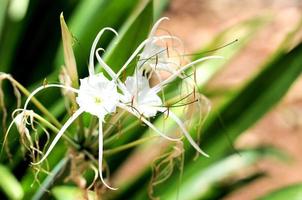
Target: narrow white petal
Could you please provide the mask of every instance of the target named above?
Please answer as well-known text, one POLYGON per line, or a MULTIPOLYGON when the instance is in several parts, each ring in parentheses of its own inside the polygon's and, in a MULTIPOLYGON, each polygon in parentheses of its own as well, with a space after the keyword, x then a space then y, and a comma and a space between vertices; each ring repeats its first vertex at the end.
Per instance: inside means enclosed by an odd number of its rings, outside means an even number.
POLYGON ((153 26, 150 32, 149 37, 155 36, 154 35, 156 31, 157 31, 158 27, 162 21, 166 20, 170 20, 169 19, 168 17, 163 17, 158 20, 157 21, 153 26))
POLYGON ((102 119, 99 119, 99 156, 98 160, 99 168, 99 175, 102 182, 106 187, 112 190, 116 190, 119 188, 114 188, 110 186, 104 181, 102 173, 102 167, 103 151, 103 138, 102 123, 102 119))
POLYGON ((100 39, 104 32, 108 30, 113 32, 114 34, 118 36, 118 33, 113 29, 109 27, 106 27, 99 31, 99 32, 94 40, 94 41, 91 48, 89 60, 89 73, 90 75, 94 75, 95 73, 94 66, 95 68, 94 63, 94 53, 96 49, 96 47, 100 39))
POLYGON ((115 73, 107 64, 108 63, 105 63, 99 54, 99 51, 104 51, 104 49, 102 48, 98 48, 96 51, 96 56, 98 61, 102 66, 104 69, 110 76, 113 80, 117 79, 117 75, 115 73))
POLYGON ((184 125, 180 119, 172 112, 170 110, 169 114, 169 118, 170 116, 178 125, 183 133, 190 143, 198 152, 207 157, 209 157, 209 155, 205 153, 205 152, 200 149, 200 148, 195 142, 186 129, 184 125))
POLYGON ((127 90, 125 86, 119 79, 117 74, 111 69, 109 65, 108 66, 106 62, 105 64, 105 62, 101 57, 98 52, 101 50, 103 51, 103 49, 102 48, 98 48, 96 52, 96 56, 98 61, 103 67, 105 71, 109 74, 112 79, 113 80, 117 81, 118 84, 117 84, 120 90, 121 90, 124 94, 127 90))
POLYGON ((160 91, 163 86, 171 82, 184 71, 190 67, 194 66, 193 65, 206 60, 215 59, 223 59, 223 57, 219 56, 206 56, 208 57, 204 57, 196 60, 182 67, 173 74, 163 81, 159 83, 155 86, 151 89, 154 89, 156 92, 160 91))
POLYGON ((141 120, 148 126, 157 133, 161 136, 168 140, 173 141, 179 141, 182 139, 180 138, 172 138, 168 136, 163 133, 151 123, 146 119, 135 112, 130 108, 129 108, 126 106, 122 104, 119 104, 118 106, 123 109, 137 117, 137 118, 141 120))
POLYGON ((58 84, 46 84, 48 85, 41 86, 34 90, 28 97, 24 105, 24 110, 26 110, 29 103, 33 96, 35 95, 42 90, 45 90, 43 89, 54 87, 61 88, 72 91, 73 92, 77 93, 80 91, 76 89, 71 87, 58 84))
POLYGON ((76 118, 82 113, 83 113, 83 110, 79 109, 67 120, 67 121, 62 127, 50 145, 48 149, 44 155, 41 159, 41 160, 36 163, 32 163, 33 165, 37 165, 42 163, 47 157, 50 153, 61 137, 67 129, 76 118))

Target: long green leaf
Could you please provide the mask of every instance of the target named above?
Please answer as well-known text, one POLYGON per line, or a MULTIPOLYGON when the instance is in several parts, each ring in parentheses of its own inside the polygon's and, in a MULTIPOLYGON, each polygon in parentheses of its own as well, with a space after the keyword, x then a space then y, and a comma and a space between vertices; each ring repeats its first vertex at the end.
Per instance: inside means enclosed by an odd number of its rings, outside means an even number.
POLYGON ((8 2, 10 1, 6 0, 2 0, 1 2, 0 11, 0 43, 1 41, 2 33, 4 25, 7 12, 8 2))
POLYGON ((301 200, 302 198, 302 183, 297 183, 299 184, 296 184, 282 188, 279 189, 268 194, 263 197, 259 198, 259 200, 284 200, 288 199, 293 200, 301 200))
MULTIPOLYGON (((230 46, 224 48, 219 51, 219 55, 222 55, 230 60, 237 55, 240 51, 253 37, 259 28, 266 24, 266 18, 260 18, 258 17, 239 24, 231 27, 214 37, 212 41, 204 48, 200 51, 203 52, 216 48, 217 48, 217 43, 223 44, 227 43, 235 38, 239 38, 239 42, 230 46), (236 36, 232 35, 233 32, 239 32, 236 36)), ((198 85, 201 89, 205 85, 207 81, 211 79, 217 72, 225 66, 226 60, 209 60, 209 61, 196 65, 196 69, 198 80, 198 85)), ((127 183, 127 187, 131 187, 130 184, 138 180, 141 175, 149 169, 150 163, 143 163, 147 166, 140 168, 142 171, 137 170, 136 174, 132 174, 131 180, 129 179, 127 183)), ((153 146, 158 144, 157 140, 152 142, 152 144, 141 145, 141 147, 138 147, 133 155, 134 158, 143 151, 142 149, 150 148, 150 152, 153 146)), ((175 123, 168 123, 165 119, 165 132, 169 133, 175 131, 175 127, 177 127, 175 123)), ((162 119, 159 119, 154 122, 155 127, 162 127, 162 119)), ((123 138, 130 138, 135 130, 131 129, 132 132, 124 136, 120 140, 129 141, 123 138)), ((175 91, 175 87, 170 87, 172 92, 168 91, 174 95, 167 95, 170 96, 175 96, 175 94, 172 90, 175 91)), ((148 135, 153 133, 153 130, 149 130, 143 135, 148 135)), ((142 136, 142 129, 137 129, 142 136)), ((199 58, 203 55, 195 56, 195 59, 199 58)), ((151 163, 154 157, 149 159, 151 163)), ((131 162, 131 156, 128 161, 131 162)), ((128 126, 125 124, 126 128, 128 126)), ((139 127, 139 124, 136 126, 139 127)))
POLYGON ((32 200, 37 200, 41 199, 46 192, 51 186, 55 181, 56 177, 66 166, 66 163, 67 165, 69 159, 65 157, 56 165, 47 177, 40 186, 39 188, 34 195, 33 194, 32 200))
POLYGON ((197 161, 190 163, 186 168, 184 175, 184 177, 194 177, 196 173, 201 172, 214 162, 216 162, 228 154, 232 151, 229 142, 233 142, 236 138, 240 134, 255 123, 279 101, 286 93, 292 84, 301 73, 302 69, 302 43, 293 49, 288 53, 281 53, 272 61, 253 79, 238 92, 222 109, 219 116, 213 116, 203 134, 202 146, 205 151, 210 154, 210 158, 199 157, 197 161), (225 138, 224 134, 228 134, 231 141, 228 142, 225 138))
POLYGON ((2 165, 0 165, 0 187, 3 192, 11 199, 15 200, 22 199, 24 195, 24 193, 22 188, 20 184, 13 174, 9 171, 9 169, 2 165))
MULTIPOLYGON (((84 192, 80 189, 76 187, 72 186, 58 186, 52 189, 52 193, 56 200, 71 200, 82 199, 86 199, 85 196, 84 192)), ((96 199, 95 193, 91 191, 90 190, 87 194, 88 200, 92 200, 96 199)))
MULTIPOLYGON (((178 191, 179 199, 185 200, 204 199, 209 198, 211 194, 213 189, 218 183, 223 182, 227 178, 241 171, 263 159, 267 157, 279 157, 279 152, 273 149, 269 148, 262 148, 255 150, 249 150, 240 152, 240 154, 234 154, 214 163, 210 166, 204 170, 195 171, 197 172, 192 176, 188 177, 184 176, 178 191)), ((176 197, 176 190, 171 188, 171 190, 164 192, 162 198, 165 199, 172 199, 176 197)))
POLYGON ((114 39, 111 44, 106 51, 105 56, 104 54, 104 59, 111 68, 117 71, 121 66, 132 53, 135 49, 147 36, 152 24, 153 20, 153 1, 148 0, 144 0, 140 2, 140 3, 123 26, 119 32, 119 36, 114 39))
MULTIPOLYGON (((125 0, 89 0, 85 1, 82 1, 68 21, 69 28, 75 37, 78 42, 75 42, 74 48, 75 56, 77 61, 79 73, 87 69, 87 65, 88 57, 92 43, 94 39, 98 32, 103 28, 108 26, 114 28, 118 30, 127 19, 129 14, 136 5, 138 0, 129 1, 125 0)), ((62 46, 57 54, 57 57, 55 63, 56 67, 60 67, 63 62, 63 51, 62 46)), ((110 37, 104 37, 100 42, 104 48, 108 43, 109 39, 115 35, 111 34, 110 37)))

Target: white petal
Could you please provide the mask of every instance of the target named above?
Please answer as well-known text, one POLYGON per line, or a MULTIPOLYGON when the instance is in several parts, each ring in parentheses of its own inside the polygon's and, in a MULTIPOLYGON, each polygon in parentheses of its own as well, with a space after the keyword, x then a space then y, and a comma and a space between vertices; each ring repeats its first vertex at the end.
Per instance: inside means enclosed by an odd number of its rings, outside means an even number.
POLYGON ((166 139, 172 141, 178 141, 182 139, 180 138, 172 138, 168 136, 163 133, 158 129, 151 123, 148 120, 141 116, 137 113, 131 110, 133 109, 129 108, 126 106, 122 104, 119 104, 118 106, 123 109, 137 117, 137 118, 141 120, 153 130, 160 135, 166 139))
POLYGON ((83 110, 79 109, 67 120, 67 121, 62 127, 48 148, 48 149, 41 159, 41 160, 36 163, 32 163, 33 165, 37 165, 43 162, 48 156, 50 154, 52 150, 59 140, 64 133, 74 120, 82 113, 83 113, 83 110))
POLYGON ((103 138, 102 123, 102 119, 99 119, 99 156, 98 160, 99 168, 99 175, 102 182, 106 187, 112 190, 116 190, 119 188, 114 188, 110 186, 104 181, 102 173, 102 168, 103 152, 103 138))
POLYGON ((200 149, 200 148, 195 142, 191 136, 186 129, 183 123, 182 122, 173 112, 169 111, 169 117, 171 117, 178 125, 183 133, 190 143, 198 152, 207 157, 209 157, 209 155, 205 153, 205 152, 200 149))

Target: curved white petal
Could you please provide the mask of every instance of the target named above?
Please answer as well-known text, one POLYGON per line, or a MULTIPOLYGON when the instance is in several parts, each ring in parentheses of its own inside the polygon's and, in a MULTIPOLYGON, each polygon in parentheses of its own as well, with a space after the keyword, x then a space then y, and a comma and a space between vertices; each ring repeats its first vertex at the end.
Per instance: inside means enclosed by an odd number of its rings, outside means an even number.
POLYGON ((184 125, 180 119, 172 112, 170 110, 169 114, 169 118, 170 116, 178 125, 185 136, 188 140, 189 142, 198 152, 207 157, 209 157, 209 155, 205 153, 205 152, 200 149, 200 148, 195 142, 186 129, 184 125))
POLYGON ((114 188, 110 186, 104 181, 102 173, 102 167, 103 151, 103 138, 102 123, 102 119, 99 119, 99 156, 98 160, 99 168, 99 175, 102 182, 106 187, 112 190, 116 190, 119 188, 114 188))
POLYGON ((162 21, 166 20, 170 20, 169 19, 168 17, 164 17, 160 18, 160 19, 156 21, 151 30, 149 34, 149 38, 150 37, 154 36, 155 32, 156 32, 158 27, 162 21))
POLYGON ((117 85, 119 88, 123 93, 128 93, 126 92, 127 90, 125 86, 120 80, 117 75, 110 67, 101 57, 98 52, 100 51, 104 51, 104 49, 100 48, 98 48, 96 52, 96 56, 98 61, 103 67, 104 69, 109 75, 112 79, 113 80, 117 82, 117 85))
POLYGON ((113 32, 117 37, 118 35, 118 33, 113 29, 109 27, 106 27, 99 31, 99 32, 94 40, 94 41, 91 48, 89 60, 89 65, 88 67, 89 71, 89 75, 93 75, 95 74, 94 63, 94 53, 96 49, 96 47, 100 39, 104 32, 108 30, 113 32))
POLYGON ((34 90, 28 97, 24 105, 24 108, 22 109, 26 110, 29 103, 32 97, 42 90, 45 90, 43 89, 54 87, 61 88, 72 91, 73 92, 78 93, 79 91, 80 90, 71 87, 58 84, 46 84, 48 85, 41 86, 34 90))
POLYGON ((193 65, 206 60, 215 59, 223 59, 223 57, 219 56, 208 56, 196 60, 182 67, 166 79, 158 84, 151 89, 153 89, 157 92, 159 92, 163 86, 164 87, 167 84, 171 82, 184 71, 190 67, 194 66, 193 65))
POLYGON ((35 163, 31 163, 34 165, 37 165, 42 163, 47 157, 51 152, 52 150, 59 140, 64 133, 71 124, 80 114, 84 112, 83 110, 79 109, 67 120, 67 121, 62 127, 48 148, 48 149, 41 159, 41 160, 35 163))
POLYGON ((113 70, 109 67, 105 61, 103 61, 103 60, 99 54, 99 51, 104 51, 104 49, 103 48, 99 48, 96 50, 96 54, 95 52, 98 61, 102 66, 104 69, 109 75, 113 80, 117 79, 117 76, 113 70))
POLYGON ((161 136, 168 140, 173 141, 179 141, 182 139, 180 138, 172 138, 166 135, 159 130, 151 123, 146 119, 145 118, 141 116, 137 113, 133 111, 132 110, 132 109, 122 104, 119 104, 118 106, 123 109, 135 116, 139 119, 141 120, 148 126, 157 133, 161 136))

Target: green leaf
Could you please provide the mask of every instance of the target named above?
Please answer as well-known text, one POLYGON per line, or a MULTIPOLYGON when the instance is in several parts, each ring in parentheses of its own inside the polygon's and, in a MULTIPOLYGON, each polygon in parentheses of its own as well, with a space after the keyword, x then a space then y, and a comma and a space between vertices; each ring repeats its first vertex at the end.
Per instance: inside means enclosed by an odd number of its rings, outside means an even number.
POLYGON ((298 183, 298 184, 291 185, 283 188, 281 188, 268 194, 263 197, 259 198, 259 200, 284 200, 288 199, 293 200, 301 200, 302 198, 302 183, 298 183))
MULTIPOLYGON (((87 73, 87 63, 90 50, 93 41, 98 32, 103 28, 107 27, 111 27, 118 30, 122 25, 128 18, 129 14, 137 4, 138 0, 129 1, 127 0, 84 0, 86 1, 81 1, 70 17, 67 21, 68 27, 74 38, 74 52, 77 64, 79 74, 87 73)), ((59 50, 58 50, 56 58, 54 63, 56 71, 48 77, 48 80, 53 80, 57 79, 58 72, 60 68, 63 63, 63 48, 62 44, 59 50)), ((106 34, 101 38, 100 43, 104 48, 114 35, 112 34, 106 34)))
MULTIPOLYGON (((84 195, 85 195, 83 191, 83 190, 80 189, 76 187, 72 186, 57 186, 51 190, 56 200, 71 200, 86 199, 84 195)), ((95 193, 91 191, 88 191, 88 200, 92 200, 96 199, 95 193)))
POLYGON ((147 36, 153 22, 153 1, 148 0, 144 0, 140 2, 140 3, 123 26, 119 32, 119 36, 114 39, 109 47, 108 47, 104 56, 103 55, 104 59, 107 63, 112 69, 117 71, 124 63, 129 57, 135 49, 147 36))
POLYGON ((262 71, 250 81, 237 93, 234 96, 219 112, 219 116, 214 116, 210 121, 207 128, 204 133, 202 146, 207 148, 211 155, 222 155, 216 151, 225 152, 230 150, 229 145, 223 141, 222 144, 217 144, 219 138, 223 136, 223 132, 228 134, 231 138, 233 140, 241 133, 255 123, 278 102, 286 93, 297 77, 301 74, 302 68, 302 43, 288 53, 280 53, 277 57, 264 67, 262 71), (216 144, 214 149, 212 144, 216 144))
MULTIPOLYGON (((269 156, 272 157, 279 157, 279 151, 269 148, 262 148, 260 149, 243 151, 238 154, 234 154, 214 163, 205 169, 201 170, 192 165, 195 169, 195 172, 193 176, 188 176, 184 175, 180 186, 178 191, 179 199, 185 200, 202 199, 211 195, 213 189, 217 184, 222 182, 228 178, 252 165, 265 158, 269 156)), ((161 197, 164 199, 172 199, 176 197, 176 191, 170 186, 169 190, 165 190, 161 197)))
POLYGON ((5 23, 6 13, 7 15, 8 2, 10 1, 6 0, 2 0, 1 2, 0 11, 0 41, 1 43, 2 31, 5 23))
POLYGON ((0 165, 0 187, 5 194, 11 199, 15 200, 22 199, 24 195, 23 189, 18 181, 10 171, 9 169, 2 165, 0 165))
POLYGON ((41 199, 46 192, 51 186, 55 181, 56 180, 56 176, 65 168, 67 164, 69 159, 66 157, 64 157, 53 169, 50 173, 45 179, 41 185, 40 185, 38 190, 36 192, 32 198, 32 200, 37 200, 41 199))
POLYGON ((194 177, 196 173, 200 173, 213 163, 219 160, 230 153, 232 151, 229 142, 233 142, 242 132, 254 124, 280 100, 286 93, 292 84, 301 73, 302 69, 302 45, 301 43, 288 53, 281 53, 273 60, 254 78, 243 87, 221 110, 219 116, 212 116, 212 119, 208 123, 206 130, 205 128, 201 147, 212 157, 208 158, 200 157, 195 161, 186 166, 184 177, 194 177), (228 134, 230 141, 228 142, 223 134, 228 134))
POLYGON ((154 19, 158 19, 161 15, 164 10, 166 9, 170 2, 170 0, 154 0, 154 19))

